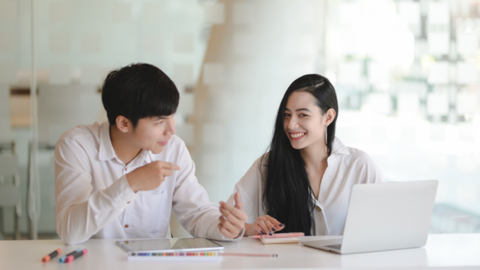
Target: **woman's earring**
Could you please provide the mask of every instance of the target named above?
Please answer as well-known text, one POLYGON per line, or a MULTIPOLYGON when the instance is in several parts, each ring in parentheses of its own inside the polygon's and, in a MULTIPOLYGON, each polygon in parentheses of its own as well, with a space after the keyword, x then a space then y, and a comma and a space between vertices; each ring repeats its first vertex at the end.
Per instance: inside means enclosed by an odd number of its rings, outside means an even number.
POLYGON ((328 136, 327 138, 328 134, 327 136, 328 125, 325 129, 325 144, 328 145, 328 136))

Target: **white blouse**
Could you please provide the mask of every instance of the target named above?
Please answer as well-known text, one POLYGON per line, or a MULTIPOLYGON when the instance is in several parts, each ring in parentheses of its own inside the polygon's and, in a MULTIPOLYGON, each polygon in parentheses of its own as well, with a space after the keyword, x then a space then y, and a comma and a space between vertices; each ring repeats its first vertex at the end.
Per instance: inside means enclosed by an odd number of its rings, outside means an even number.
POLYGON ((220 215, 219 206, 210 202, 208 195, 195 176, 195 166, 183 141, 174 135, 160 154, 153 154, 149 151, 143 151, 132 161, 127 166, 117 157, 110 140, 109 123, 77 126, 63 134, 56 145, 55 159, 56 229, 59 236, 66 244, 76 244, 92 238, 170 238, 169 223, 172 210, 181 225, 191 234, 197 237, 204 237, 222 240, 231 240, 221 234, 217 226, 220 215), (173 175, 166 177, 164 182, 155 190, 133 192, 128 183, 125 175, 140 167, 157 160, 175 163, 181 167, 180 171, 175 171, 173 175))
MULTIPOLYGON (((315 202, 316 206, 314 212, 315 228, 312 228, 312 235, 342 235, 343 233, 350 196, 353 185, 360 184, 384 182, 383 176, 378 168, 368 154, 360 150, 346 146, 337 138, 334 139, 332 153, 327 160, 328 166, 322 179, 318 199, 317 201, 312 193, 312 198, 315 202)), ((240 193, 244 206, 244 210, 248 217, 247 222, 251 224, 260 216, 266 215, 262 201, 263 187, 263 182, 260 169, 264 170, 265 166, 260 166, 262 161, 263 156, 258 158, 247 172, 235 186, 234 191, 240 193)), ((229 204, 233 202, 233 194, 228 200, 229 204)))

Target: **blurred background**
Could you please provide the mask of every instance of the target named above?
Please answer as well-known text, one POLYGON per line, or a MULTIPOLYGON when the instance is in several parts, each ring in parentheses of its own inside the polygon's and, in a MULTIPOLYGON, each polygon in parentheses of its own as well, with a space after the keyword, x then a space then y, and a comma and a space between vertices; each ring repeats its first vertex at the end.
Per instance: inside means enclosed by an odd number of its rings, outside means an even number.
MULTIPOLYGON (((330 79, 336 88, 339 104, 337 135, 346 145, 364 150, 370 154, 388 181, 439 179, 439 185, 431 227, 431 233, 480 233, 480 105, 479 73, 480 1, 476 0, 212 0, 82 0, 0 0, 0 239, 56 238, 54 209, 55 205, 53 152, 57 140, 63 132, 76 125, 107 121, 101 102, 101 85, 108 71, 136 62, 146 62, 158 66, 172 78, 181 93, 180 105, 176 115, 177 133, 186 143, 196 164, 198 180, 207 190, 213 202, 228 199, 234 186, 255 160, 267 150, 278 105, 289 84, 304 73, 319 73, 330 79)), ((172 221, 172 230, 175 237, 188 235, 172 221)))

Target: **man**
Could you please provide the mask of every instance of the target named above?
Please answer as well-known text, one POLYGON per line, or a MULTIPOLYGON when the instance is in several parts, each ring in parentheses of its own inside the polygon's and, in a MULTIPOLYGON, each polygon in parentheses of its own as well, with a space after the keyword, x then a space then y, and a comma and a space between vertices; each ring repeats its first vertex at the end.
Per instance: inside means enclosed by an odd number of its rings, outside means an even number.
POLYGON ((58 234, 66 244, 77 244, 92 238, 170 238, 169 223, 172 210, 181 225, 191 234, 196 237, 206 237, 219 240, 228 240, 238 238, 243 235, 246 216, 242 209, 243 205, 238 194, 234 206, 220 202, 220 208, 210 202, 206 191, 198 182, 195 176, 195 166, 183 141, 175 135, 175 124, 174 115, 179 102, 179 93, 170 78, 158 68, 148 64, 133 64, 110 73, 104 81, 102 99, 109 121, 102 124, 84 125, 78 126, 64 133, 57 143, 55 154, 56 229, 58 234))

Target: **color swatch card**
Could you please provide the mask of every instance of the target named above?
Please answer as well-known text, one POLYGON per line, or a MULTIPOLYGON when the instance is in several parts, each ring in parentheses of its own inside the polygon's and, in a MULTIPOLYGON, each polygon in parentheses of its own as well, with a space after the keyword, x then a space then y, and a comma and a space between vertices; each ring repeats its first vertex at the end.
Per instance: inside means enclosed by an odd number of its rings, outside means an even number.
POLYGON ((139 253, 135 252, 128 252, 128 261, 185 261, 183 262, 190 261, 221 261, 221 252, 176 252, 172 253, 156 252, 143 252, 139 253))

